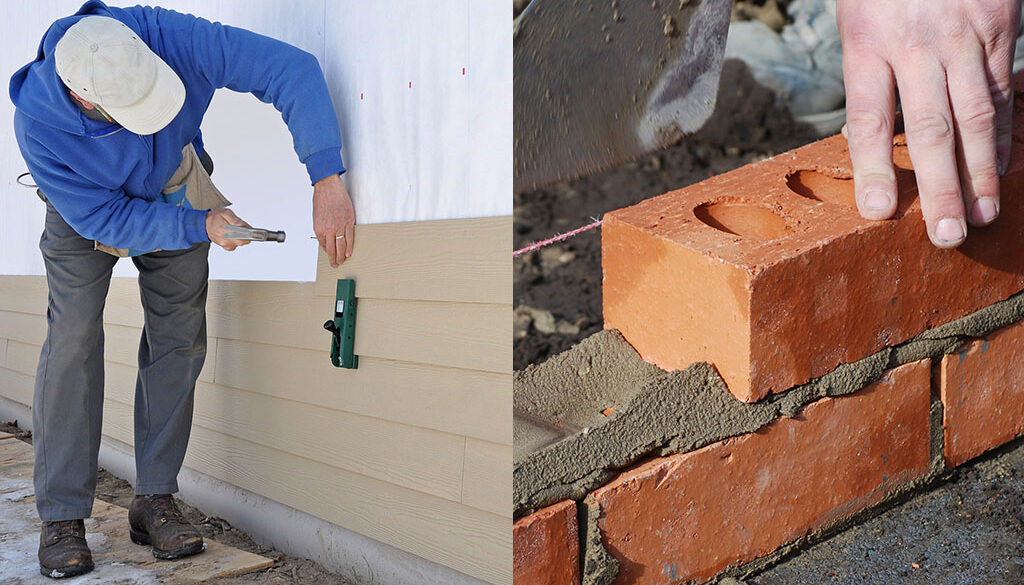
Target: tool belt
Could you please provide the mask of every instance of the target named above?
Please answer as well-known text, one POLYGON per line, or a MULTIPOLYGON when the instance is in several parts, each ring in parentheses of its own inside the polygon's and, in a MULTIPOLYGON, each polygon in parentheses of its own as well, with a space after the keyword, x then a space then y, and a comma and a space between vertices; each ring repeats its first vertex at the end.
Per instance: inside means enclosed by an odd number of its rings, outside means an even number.
MULTIPOLYGON (((183 206, 201 210, 215 209, 230 206, 231 202, 223 195, 213 183, 210 176, 202 164, 192 143, 188 143, 182 150, 182 162, 162 190, 159 201, 178 206, 183 206)), ((94 249, 119 257, 135 256, 159 250, 119 249, 94 241, 94 249)))

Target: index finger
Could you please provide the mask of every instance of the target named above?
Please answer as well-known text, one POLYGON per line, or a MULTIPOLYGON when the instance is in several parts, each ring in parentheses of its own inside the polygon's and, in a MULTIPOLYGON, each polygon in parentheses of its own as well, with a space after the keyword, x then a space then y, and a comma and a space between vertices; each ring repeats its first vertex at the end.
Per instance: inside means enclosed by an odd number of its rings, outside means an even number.
POLYGON ((844 59, 844 77, 847 94, 847 116, 846 131, 853 168, 855 195, 859 213, 866 219, 888 219, 894 215, 897 205, 897 190, 892 158, 892 145, 895 111, 895 84, 891 67, 883 58, 862 49, 852 49, 849 56, 844 59))

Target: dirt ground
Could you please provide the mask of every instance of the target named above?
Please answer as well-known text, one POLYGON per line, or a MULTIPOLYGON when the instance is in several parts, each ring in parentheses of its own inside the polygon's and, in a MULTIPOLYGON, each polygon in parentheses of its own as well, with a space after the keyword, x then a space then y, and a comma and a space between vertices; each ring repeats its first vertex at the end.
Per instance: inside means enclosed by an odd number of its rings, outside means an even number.
MULTIPOLYGON (((715 112, 702 131, 665 150, 593 176, 514 196, 514 245, 515 249, 589 223, 608 212, 797 147, 817 138, 810 129, 797 125, 783 108, 776 107, 773 93, 755 82, 742 62, 727 61, 723 70, 715 112)), ((514 368, 521 369, 566 349, 602 328, 600 245, 600 229, 595 229, 541 250, 522 255, 514 260, 514 368)))
MULTIPOLYGON (((290 557, 275 549, 258 544, 247 535, 234 528, 223 519, 210 516, 197 509, 179 501, 179 506, 189 521, 199 529, 205 539, 214 540, 233 547, 274 559, 275 565, 264 570, 234 577, 218 579, 216 585, 359 585, 331 572, 312 560, 290 557)), ((99 469, 96 491, 96 498, 126 508, 130 505, 134 491, 128 482, 115 477, 105 470, 99 469)), ((19 438, 31 444, 31 436, 11 422, 0 421, 0 432, 19 434, 19 438)))
POLYGON ((845 585, 963 585, 983 583, 1005 585, 1024 584, 1024 441, 1019 439, 969 464, 955 470, 939 485, 906 501, 859 525, 851 528, 747 580, 747 585, 800 585, 810 583, 845 585))

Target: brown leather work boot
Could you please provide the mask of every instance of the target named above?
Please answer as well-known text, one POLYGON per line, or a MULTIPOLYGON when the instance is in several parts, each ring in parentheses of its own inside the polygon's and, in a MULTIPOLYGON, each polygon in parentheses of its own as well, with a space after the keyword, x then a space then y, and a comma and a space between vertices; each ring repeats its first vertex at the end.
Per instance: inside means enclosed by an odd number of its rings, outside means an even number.
POLYGON ((130 539, 136 544, 152 546, 152 554, 159 559, 174 559, 200 553, 206 548, 202 538, 197 529, 187 522, 169 494, 160 494, 147 496, 136 495, 129 508, 130 539))
POLYGON ((83 519, 65 521, 43 522, 40 538, 38 556, 41 574, 54 579, 76 576, 92 571, 94 567, 92 557, 85 538, 85 529, 83 519))

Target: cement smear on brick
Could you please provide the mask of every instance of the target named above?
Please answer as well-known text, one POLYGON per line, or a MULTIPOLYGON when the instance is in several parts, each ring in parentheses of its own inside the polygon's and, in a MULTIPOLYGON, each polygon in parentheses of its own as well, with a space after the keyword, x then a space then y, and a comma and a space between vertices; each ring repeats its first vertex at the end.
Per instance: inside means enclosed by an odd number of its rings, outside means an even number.
POLYGON ((647 455, 664 455, 690 451, 723 439, 754 431, 783 416, 795 416, 804 405, 816 399, 851 392, 878 378, 888 368, 888 353, 878 354, 838 369, 812 382, 754 404, 745 404, 733 398, 710 363, 696 363, 681 371, 665 372, 643 361, 617 331, 603 331, 539 366, 516 372, 515 385, 516 426, 524 426, 520 417, 528 415, 531 421, 552 420, 580 430, 540 449, 530 450, 517 440, 514 476, 515 515, 521 516, 539 508, 566 499, 579 500, 619 470, 647 455), (606 417, 599 413, 610 406, 616 410, 606 417), (585 377, 578 374, 588 364, 591 369, 585 377), (597 412, 604 420, 594 417, 590 411, 597 412))
POLYGON ((611 585, 618 575, 619 566, 617 561, 604 547, 601 538, 601 531, 598 525, 600 518, 600 507, 595 503, 587 499, 578 506, 578 519, 583 546, 581 547, 582 579, 582 585, 611 585))
MULTIPOLYGON (((823 397, 850 394, 877 380, 884 371, 909 362, 955 352, 969 339, 982 336, 1024 318, 1024 292, 923 333, 910 340, 853 363, 844 364, 824 376, 751 405, 734 399, 711 364, 697 362, 683 370, 666 372, 644 362, 616 331, 602 331, 544 363, 516 372, 514 380, 516 423, 514 478, 514 510, 517 517, 568 498, 581 502, 589 492, 605 483, 619 471, 642 458, 687 452, 733 436, 756 431, 783 416, 794 417, 805 405, 823 397), (533 425, 557 428, 559 432, 540 440, 522 424, 529 419, 533 425), (615 409, 607 417, 600 412, 607 408, 615 409)), ((588 585, 601 585, 614 568, 601 559, 612 559, 603 548, 597 521, 598 512, 587 507, 586 530, 581 530, 584 577, 588 585)), ((764 562, 819 539, 813 537, 789 544, 764 562)), ((941 456, 941 437, 933 437, 933 462, 941 456)), ((861 515, 842 522, 822 533, 836 533, 861 515)), ((906 488, 911 490, 934 479, 934 474, 906 488)), ((932 417, 942 416, 939 408, 932 417)))

